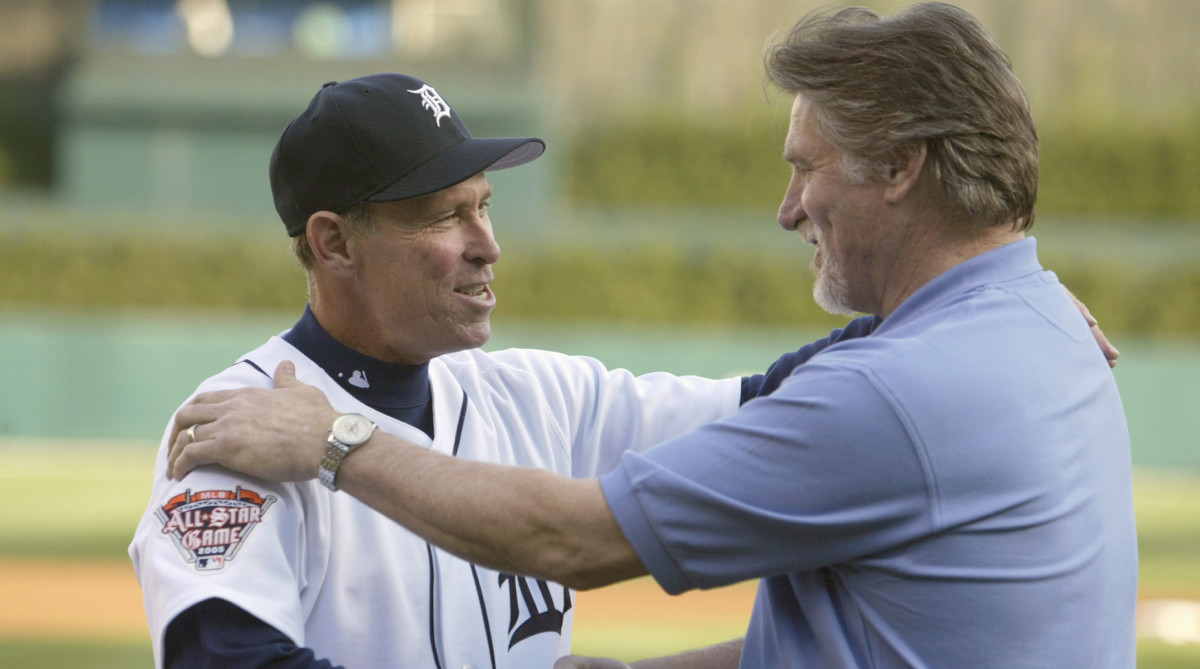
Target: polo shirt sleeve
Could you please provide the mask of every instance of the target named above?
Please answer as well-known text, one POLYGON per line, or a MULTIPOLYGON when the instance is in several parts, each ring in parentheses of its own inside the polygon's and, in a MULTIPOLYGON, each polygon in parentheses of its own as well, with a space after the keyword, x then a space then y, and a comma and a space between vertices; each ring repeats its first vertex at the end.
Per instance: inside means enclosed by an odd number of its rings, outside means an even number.
POLYGON ((600 480, 613 515, 650 573, 672 595, 691 589, 717 587, 744 580, 842 563, 902 544, 930 532, 935 491, 900 410, 873 384, 868 372, 841 365, 812 361, 799 368, 773 394, 747 402, 736 414, 642 453, 625 454, 618 467, 600 480))

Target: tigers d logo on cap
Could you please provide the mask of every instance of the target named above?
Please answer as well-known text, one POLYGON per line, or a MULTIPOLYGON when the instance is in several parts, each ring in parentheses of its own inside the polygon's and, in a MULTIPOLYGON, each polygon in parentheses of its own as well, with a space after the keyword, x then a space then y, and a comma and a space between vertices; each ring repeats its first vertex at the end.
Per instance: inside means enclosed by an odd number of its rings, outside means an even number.
POLYGON ((443 117, 449 118, 451 110, 449 106, 439 94, 430 86, 427 84, 416 90, 409 90, 408 92, 420 96, 422 100, 422 104, 426 109, 430 109, 434 115, 435 122, 439 128, 443 117))

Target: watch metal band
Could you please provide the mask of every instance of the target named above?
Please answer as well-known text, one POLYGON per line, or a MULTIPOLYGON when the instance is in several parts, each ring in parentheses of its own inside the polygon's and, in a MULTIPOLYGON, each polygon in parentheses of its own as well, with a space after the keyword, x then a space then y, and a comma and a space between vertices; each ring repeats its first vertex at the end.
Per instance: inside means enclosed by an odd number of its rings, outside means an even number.
POLYGON ((318 479, 322 485, 332 491, 337 491, 336 478, 337 472, 351 448, 339 441, 331 434, 327 440, 327 445, 324 457, 321 462, 318 479))

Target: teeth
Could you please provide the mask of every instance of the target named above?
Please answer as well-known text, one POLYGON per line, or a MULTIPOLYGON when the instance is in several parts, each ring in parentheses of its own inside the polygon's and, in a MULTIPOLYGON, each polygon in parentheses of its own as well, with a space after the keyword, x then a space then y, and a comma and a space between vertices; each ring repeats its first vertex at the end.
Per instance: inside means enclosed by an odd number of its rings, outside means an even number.
POLYGON ((482 285, 480 286, 472 286, 466 287, 456 290, 458 293, 474 297, 483 297, 486 293, 486 285, 482 285))

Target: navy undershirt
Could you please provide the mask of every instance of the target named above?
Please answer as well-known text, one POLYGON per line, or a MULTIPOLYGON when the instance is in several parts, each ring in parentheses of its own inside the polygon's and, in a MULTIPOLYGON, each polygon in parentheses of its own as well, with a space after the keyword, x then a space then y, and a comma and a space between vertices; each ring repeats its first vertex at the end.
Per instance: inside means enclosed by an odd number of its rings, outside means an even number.
MULTIPOLYGON (((212 666, 227 669, 269 666, 285 669, 337 669, 329 661, 316 658, 311 649, 298 647, 284 634, 229 601, 213 598, 194 605, 172 620, 166 631, 164 641, 164 666, 170 669, 212 666)), ((282 337, 316 363, 359 401, 381 412, 410 424, 433 436, 432 404, 427 364, 408 366, 385 362, 357 352, 338 342, 321 327, 307 307, 297 324, 282 337)), ((829 337, 804 346, 795 352, 785 354, 769 367, 766 373, 742 378, 741 402, 774 392, 796 367, 833 343, 870 334, 882 320, 865 315, 852 321, 845 328, 834 330, 829 337)))
POLYGON ((872 333, 883 320, 875 316, 861 316, 851 321, 845 328, 834 329, 828 337, 803 346, 795 352, 785 354, 769 367, 767 373, 742 378, 741 403, 745 403, 754 397, 771 395, 779 386, 796 368, 827 347, 838 342, 866 336, 872 333))
POLYGON ((387 362, 353 350, 334 339, 317 321, 307 306, 301 318, 282 338, 314 362, 358 401, 376 410, 420 429, 433 439, 433 410, 428 372, 429 362, 412 366, 387 362))

